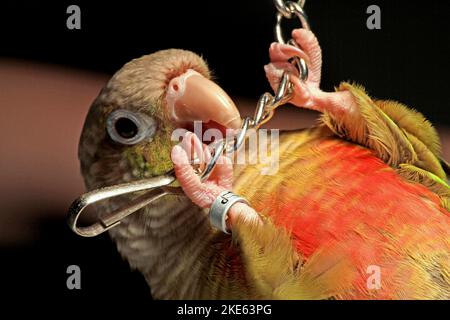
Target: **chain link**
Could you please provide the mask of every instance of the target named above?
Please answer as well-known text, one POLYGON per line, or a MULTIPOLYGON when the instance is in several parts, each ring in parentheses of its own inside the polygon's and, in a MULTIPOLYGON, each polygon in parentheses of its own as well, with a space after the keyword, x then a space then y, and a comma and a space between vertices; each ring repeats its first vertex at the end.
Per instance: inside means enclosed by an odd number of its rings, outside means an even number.
MULTIPOLYGON (((275 97, 267 92, 261 95, 258 101, 256 109, 253 118, 247 117, 243 119, 242 125, 237 134, 231 140, 227 139, 221 139, 208 145, 212 152, 212 156, 205 168, 200 174, 201 180, 206 181, 214 168, 218 160, 222 154, 231 154, 239 149, 247 137, 248 130, 253 129, 257 130, 265 123, 269 121, 273 116, 276 108, 288 102, 292 96, 292 84, 290 81, 290 74, 285 71, 282 76, 275 97)), ((302 28, 310 29, 308 19, 303 9, 305 0, 301 0, 297 2, 289 1, 285 2, 282 0, 273 0, 278 11, 275 32, 275 37, 278 42, 285 43, 282 34, 281 22, 283 17, 290 19, 296 16, 301 22, 302 28)), ((308 75, 308 68, 306 62, 296 56, 293 60, 298 70, 301 79, 306 82, 308 75)), ((298 45, 291 39, 288 44, 296 46, 298 45)))
POLYGON ((292 1, 276 0, 274 0, 274 4, 278 12, 284 16, 285 18, 290 19, 292 18, 294 14, 292 4, 298 5, 302 8, 304 7, 306 0, 300 0, 296 3, 292 1))
POLYGON ((290 100, 292 93, 292 85, 290 82, 288 73, 284 72, 279 85, 276 95, 274 96, 266 92, 259 99, 253 118, 249 117, 244 118, 241 128, 238 133, 231 140, 225 139, 221 139, 216 142, 214 142, 209 146, 213 153, 211 160, 201 174, 201 180, 203 181, 207 179, 214 168, 219 158, 223 153, 230 154, 238 150, 246 139, 248 130, 253 129, 257 130, 265 123, 271 119, 276 108, 286 103, 290 100))

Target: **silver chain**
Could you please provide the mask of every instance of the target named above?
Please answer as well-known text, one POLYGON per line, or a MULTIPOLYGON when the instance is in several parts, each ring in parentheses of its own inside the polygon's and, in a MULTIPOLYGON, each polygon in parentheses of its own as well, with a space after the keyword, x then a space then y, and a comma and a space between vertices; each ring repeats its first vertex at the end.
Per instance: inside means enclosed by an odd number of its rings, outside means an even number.
MULTIPOLYGON (((230 154, 238 150, 245 140, 250 129, 258 129, 265 123, 271 119, 274 114, 276 108, 288 102, 292 96, 292 84, 290 81, 290 74, 285 70, 280 80, 280 84, 274 97, 268 91, 260 96, 253 118, 249 117, 244 118, 238 134, 231 139, 221 139, 209 145, 212 152, 212 156, 205 168, 200 174, 201 180, 206 181, 214 168, 218 160, 222 154, 230 154)), ((306 0, 301 0, 297 2, 289 1, 285 2, 282 0, 273 0, 278 12, 276 17, 275 36, 277 42, 285 43, 282 30, 281 24, 283 17, 288 19, 299 18, 303 28, 310 29, 308 19, 303 9, 304 4, 306 0)), ((306 82, 308 76, 308 68, 306 62, 302 59, 295 57, 293 62, 295 63, 301 79, 306 82)), ((298 45, 291 39, 288 44, 296 46, 298 45)))
POLYGON ((301 10, 304 7, 306 0, 299 0, 297 3, 290 1, 285 2, 284 0, 274 0, 274 4, 279 14, 282 14, 285 18, 290 19, 291 19, 294 14, 292 7, 294 5, 299 5, 301 10))

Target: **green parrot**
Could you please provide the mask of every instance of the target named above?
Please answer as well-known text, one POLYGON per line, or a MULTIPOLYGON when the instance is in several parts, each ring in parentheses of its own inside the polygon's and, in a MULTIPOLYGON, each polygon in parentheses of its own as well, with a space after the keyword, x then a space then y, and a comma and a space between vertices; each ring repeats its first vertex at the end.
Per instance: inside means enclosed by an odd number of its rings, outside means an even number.
MULTIPOLYGON (((448 165, 441 158, 440 142, 435 129, 420 113, 394 101, 372 99, 361 86, 343 82, 335 92, 323 92, 320 87, 322 57, 320 47, 313 32, 298 28, 292 35, 299 48, 274 42, 269 49, 271 62, 265 69, 270 84, 276 90, 282 72, 290 71, 293 90, 292 105, 322 112, 319 124, 313 128, 279 133, 279 166, 276 175, 262 175, 262 163, 234 165, 224 155, 207 181, 201 181, 191 164, 191 147, 207 161, 209 152, 203 141, 190 132, 193 121, 202 121, 204 129, 239 129, 242 122, 237 108, 223 90, 212 81, 210 72, 204 60, 192 52, 174 49, 160 51, 129 62, 113 76, 94 101, 86 118, 79 145, 81 170, 88 190, 161 175, 173 169, 184 194, 165 196, 127 217, 109 231, 121 255, 144 276, 155 299, 450 299, 450 189, 447 181, 448 165), (238 202, 229 210, 227 222, 230 235, 215 229, 209 223, 208 209, 223 190, 229 190, 248 199, 248 204, 238 202), (310 71, 308 80, 303 83, 289 61, 294 56, 307 61, 310 71), (173 132, 180 128, 185 130, 181 146, 173 137, 173 132)), ((106 200, 95 207, 100 217, 130 202, 134 196, 106 200)))

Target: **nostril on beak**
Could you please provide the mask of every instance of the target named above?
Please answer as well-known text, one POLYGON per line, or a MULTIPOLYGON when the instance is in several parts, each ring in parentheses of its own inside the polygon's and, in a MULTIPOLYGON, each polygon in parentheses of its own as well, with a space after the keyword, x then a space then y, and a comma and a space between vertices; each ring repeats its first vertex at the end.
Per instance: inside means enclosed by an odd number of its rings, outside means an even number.
POLYGON ((235 105, 231 99, 218 85, 190 68, 188 71, 170 81, 166 95, 166 106, 174 121, 181 123, 196 121, 200 121, 205 122, 214 121, 220 125, 237 129, 240 125, 240 115, 235 105))

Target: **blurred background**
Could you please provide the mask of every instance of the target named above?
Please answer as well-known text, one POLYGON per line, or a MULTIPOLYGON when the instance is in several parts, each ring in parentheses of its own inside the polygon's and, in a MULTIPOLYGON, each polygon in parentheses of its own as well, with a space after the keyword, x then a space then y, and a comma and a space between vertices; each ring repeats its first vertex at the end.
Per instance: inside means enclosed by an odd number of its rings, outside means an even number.
MULTIPOLYGON (((9 293, 37 297, 78 297, 86 299, 104 297, 148 299, 151 293, 140 274, 133 272, 117 253, 107 235, 86 239, 77 236, 70 231, 65 222, 66 213, 71 201, 84 191, 77 158, 77 144, 85 116, 91 103, 110 76, 129 60, 161 49, 174 47, 188 49, 203 55, 213 70, 218 83, 234 98, 243 115, 252 113, 259 95, 270 89, 265 79, 263 67, 268 61, 267 49, 273 40, 275 10, 271 0, 198 1, 130 1, 113 3, 109 1, 66 1, 50 2, 22 1, 1 1, 0 10, 0 276, 1 289, 9 293), (66 268, 72 264, 80 265, 82 275, 82 290, 66 290, 66 268), (67 6, 77 4, 81 9, 81 30, 67 30, 67 6)), ((450 57, 448 13, 450 1, 430 1, 425 4, 406 0, 353 0, 347 1, 307 0, 305 8, 309 16, 312 28, 321 43, 324 58, 322 87, 330 91, 343 80, 352 80, 364 85, 373 97, 398 100, 422 112, 437 126, 442 138, 445 158, 450 159, 450 120, 448 108, 450 57), (366 9, 371 3, 381 7, 381 30, 368 30, 366 9)), ((278 110, 269 127, 294 129, 313 125, 317 115, 287 106, 278 110)), ((295 21, 285 27, 300 25, 295 21)))

